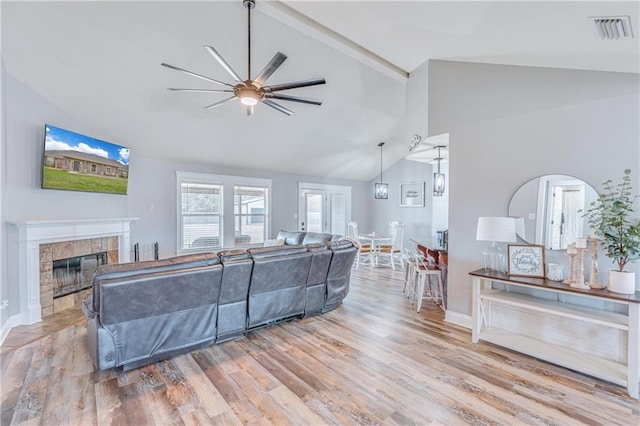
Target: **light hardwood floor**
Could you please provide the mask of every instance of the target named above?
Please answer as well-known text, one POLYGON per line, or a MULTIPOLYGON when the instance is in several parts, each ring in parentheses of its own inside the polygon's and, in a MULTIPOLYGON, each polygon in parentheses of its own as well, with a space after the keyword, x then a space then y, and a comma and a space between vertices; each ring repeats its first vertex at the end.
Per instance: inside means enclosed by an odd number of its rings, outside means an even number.
POLYGON ((1 382, 1 424, 116 425, 204 424, 301 425, 340 424, 506 424, 603 424, 640 425, 640 404, 628 396, 623 388, 486 343, 471 344, 469 330, 445 323, 442 311, 428 302, 418 314, 401 292, 405 272, 363 267, 352 276, 351 292, 341 307, 327 314, 255 331, 236 341, 216 345, 125 373, 115 370, 95 373, 87 352, 86 326, 77 310, 53 317, 40 324, 13 330, 0 354, 1 382))

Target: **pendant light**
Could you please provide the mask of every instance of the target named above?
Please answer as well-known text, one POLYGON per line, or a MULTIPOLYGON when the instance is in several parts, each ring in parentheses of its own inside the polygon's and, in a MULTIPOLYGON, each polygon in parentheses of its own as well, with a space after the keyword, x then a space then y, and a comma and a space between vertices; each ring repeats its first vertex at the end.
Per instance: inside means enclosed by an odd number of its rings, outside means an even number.
POLYGON ((380 147, 380 182, 375 184, 375 199, 388 199, 388 184, 382 182, 382 149, 385 142, 381 142, 377 145, 380 147))
POLYGON ((441 156, 441 148, 445 148, 445 146, 437 146, 433 148, 438 150, 438 157, 434 160, 437 160, 437 171, 434 175, 433 184, 433 196, 441 196, 444 194, 445 186, 445 175, 441 173, 440 163, 443 158, 441 156))

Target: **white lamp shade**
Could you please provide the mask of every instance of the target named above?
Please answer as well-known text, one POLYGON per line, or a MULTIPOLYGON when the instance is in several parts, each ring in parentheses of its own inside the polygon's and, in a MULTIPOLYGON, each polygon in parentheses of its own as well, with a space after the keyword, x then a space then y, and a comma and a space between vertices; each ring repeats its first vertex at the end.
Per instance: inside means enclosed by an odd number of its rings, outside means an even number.
POLYGON ((526 240, 525 227, 524 217, 514 217, 515 222, 516 234, 518 236, 524 240, 526 240))
POLYGON ((510 242, 516 242, 516 220, 512 217, 479 217, 477 227, 476 240, 481 241, 510 242))

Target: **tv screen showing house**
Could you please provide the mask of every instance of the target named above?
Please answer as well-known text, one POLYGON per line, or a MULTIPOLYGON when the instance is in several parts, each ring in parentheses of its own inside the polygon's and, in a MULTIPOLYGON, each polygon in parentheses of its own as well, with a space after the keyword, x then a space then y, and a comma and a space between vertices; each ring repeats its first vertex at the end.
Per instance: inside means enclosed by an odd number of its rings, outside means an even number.
POLYGON ((87 136, 46 124, 44 142, 44 155, 42 177, 42 188, 49 189, 120 194, 127 194, 130 149, 87 136))

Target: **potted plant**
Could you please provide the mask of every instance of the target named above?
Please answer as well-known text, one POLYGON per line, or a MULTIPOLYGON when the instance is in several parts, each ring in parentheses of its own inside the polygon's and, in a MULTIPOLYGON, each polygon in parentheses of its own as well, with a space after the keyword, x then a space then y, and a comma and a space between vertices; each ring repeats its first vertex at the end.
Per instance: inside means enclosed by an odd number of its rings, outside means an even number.
POLYGON ((634 213, 634 203, 639 196, 633 195, 630 175, 631 171, 626 169, 621 183, 616 185, 610 180, 603 183, 604 191, 596 200, 591 203, 591 207, 584 214, 593 232, 599 238, 607 256, 618 265, 618 270, 609 270, 608 281, 608 289, 613 292, 627 294, 635 294, 635 272, 624 271, 627 263, 637 260, 640 256, 640 220, 634 213))

